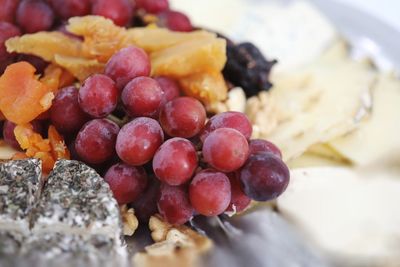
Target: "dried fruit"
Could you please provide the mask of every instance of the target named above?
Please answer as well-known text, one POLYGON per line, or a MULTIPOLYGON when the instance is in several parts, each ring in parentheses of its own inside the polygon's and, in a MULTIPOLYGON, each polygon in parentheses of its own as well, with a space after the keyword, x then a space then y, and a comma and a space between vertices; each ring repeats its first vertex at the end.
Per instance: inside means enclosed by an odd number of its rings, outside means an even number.
MULTIPOLYGON (((26 151, 25 153, 27 157, 32 157, 37 158, 42 160, 42 164, 43 172, 48 173, 52 170, 53 166, 54 166, 55 160, 52 155, 52 148, 48 139, 43 139, 41 135, 33 131, 33 126, 28 123, 27 124, 17 125, 14 130, 15 136, 22 149, 26 151)), ((20 158, 23 155, 19 155, 20 158)))
POLYGON ((22 124, 30 122, 40 114, 50 108, 51 102, 54 97, 54 95, 45 84, 37 80, 37 78, 34 74, 36 69, 28 63, 24 62, 18 62, 8 66, 4 74, 0 78, 0 108, 5 117, 9 120, 17 124, 22 124))
POLYGON ((55 63, 61 66, 67 70, 73 75, 81 81, 85 80, 88 77, 93 74, 103 72, 105 64, 99 62, 95 59, 88 59, 77 57, 70 57, 66 56, 56 55, 55 58, 55 63))
POLYGON ((61 55, 65 56, 76 57, 80 56, 82 45, 80 41, 76 39, 69 37, 64 34, 60 32, 39 32, 32 34, 26 34, 20 37, 15 37, 8 40, 6 42, 7 51, 11 53, 12 52, 22 53, 35 55, 40 57, 46 61, 54 61, 55 55, 61 55))
POLYGON ((224 78, 220 72, 200 72, 184 77, 178 80, 183 91, 186 95, 194 97, 200 100, 206 104, 210 104, 221 101, 225 100, 227 96, 228 89, 225 82, 224 78))
POLYGON ((195 40, 190 40, 153 53, 151 54, 152 66, 152 75, 163 75, 173 77, 184 77, 195 73, 208 72, 218 72, 222 70, 226 62, 226 40, 219 38, 199 38, 195 40))
POLYGON ((216 34, 202 30, 190 32, 190 33, 173 32, 167 29, 161 28, 133 28, 127 30, 127 34, 128 42, 136 45, 142 48, 148 53, 159 51, 172 46, 186 42, 191 40, 204 39, 216 39, 216 34))
POLYGON ((57 132, 56 128, 52 125, 50 125, 48 131, 48 138, 51 146, 51 150, 53 158, 56 159, 70 159, 70 153, 65 144, 63 137, 57 132))
POLYGON ((83 17, 74 17, 68 20, 67 30, 73 34, 84 37, 84 40, 82 46, 82 50, 84 58, 96 59, 104 63, 117 51, 126 46, 124 40, 126 36, 126 32, 125 28, 118 27, 109 19, 98 16, 85 16, 83 17))
POLYGON ((235 85, 243 88, 247 96, 250 97, 258 94, 260 91, 269 90, 272 85, 269 80, 269 74, 273 65, 277 62, 276 60, 270 61, 266 60, 262 53, 261 53, 257 47, 250 43, 242 43, 238 45, 228 44, 227 49, 227 56, 228 58, 227 63, 223 71, 225 78, 235 85))

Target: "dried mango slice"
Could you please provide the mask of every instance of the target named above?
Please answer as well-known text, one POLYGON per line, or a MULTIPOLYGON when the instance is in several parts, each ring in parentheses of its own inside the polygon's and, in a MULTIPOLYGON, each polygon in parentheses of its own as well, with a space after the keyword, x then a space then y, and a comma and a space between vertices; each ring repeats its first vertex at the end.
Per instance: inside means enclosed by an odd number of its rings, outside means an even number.
POLYGON ((0 78, 0 109, 1 111, 7 119, 17 124, 22 124, 30 122, 40 114, 47 110, 51 106, 51 102, 54 97, 54 95, 46 85, 38 80, 34 73, 36 71, 33 66, 26 62, 20 62, 9 65, 4 73, 0 78))
POLYGON ((216 102, 225 100, 227 96, 228 89, 224 79, 221 72, 212 72, 210 73, 199 73, 195 74, 179 79, 179 82, 183 91, 186 95, 194 97, 200 100, 205 104, 210 104, 216 102))
POLYGON ((190 40, 151 54, 152 71, 152 75, 161 75, 175 77, 175 78, 182 77, 202 72, 215 72, 222 71, 227 59, 226 56, 226 40, 219 38, 201 38, 203 39, 190 40))
POLYGON ((174 32, 164 28, 150 28, 133 28, 127 30, 127 43, 135 44, 143 49, 148 53, 149 53, 165 49, 172 46, 188 41, 193 40, 205 38, 209 38, 211 39, 216 38, 216 34, 211 32, 203 31, 196 31, 187 33, 179 32, 174 32))
POLYGON ((84 37, 83 48, 83 53, 87 59, 88 58, 96 59, 101 62, 105 62, 117 51, 126 46, 124 41, 126 36, 126 32, 125 28, 119 27, 117 26, 110 20, 100 16, 85 16, 83 17, 74 17, 68 20, 69 24, 67 26, 67 30, 76 35, 84 37))
POLYGON ((51 150, 53 158, 56 159, 70 159, 70 153, 65 144, 63 137, 57 132, 56 128, 52 125, 50 125, 48 131, 48 138, 51 146, 51 150))
POLYGON ((82 41, 69 37, 63 33, 57 32, 39 32, 32 34, 26 34, 22 36, 18 37, 14 37, 6 41, 6 45, 8 53, 15 52, 19 53, 32 54, 38 56, 47 61, 54 61, 54 56, 57 54, 61 54, 65 56, 80 56, 82 49, 82 41))
POLYGON ((64 68, 81 81, 85 80, 89 76, 96 73, 102 73, 106 64, 101 63, 94 59, 88 59, 76 57, 67 57, 59 55, 55 55, 55 62, 64 68))

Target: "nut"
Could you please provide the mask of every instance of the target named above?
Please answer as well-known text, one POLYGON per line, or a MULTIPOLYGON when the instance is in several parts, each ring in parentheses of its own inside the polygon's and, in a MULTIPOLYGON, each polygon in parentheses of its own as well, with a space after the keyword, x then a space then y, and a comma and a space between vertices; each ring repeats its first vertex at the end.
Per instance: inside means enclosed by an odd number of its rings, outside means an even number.
POLYGON ((165 240, 168 232, 169 231, 171 227, 170 225, 163 221, 159 215, 154 215, 156 216, 152 216, 149 220, 149 228, 151 232, 151 236, 152 238, 155 242, 159 242, 165 240))
POLYGON ((139 253, 136 254, 133 259, 134 265, 144 267, 149 266, 153 267, 162 266, 183 266, 187 267, 192 266, 196 267, 201 255, 202 255, 211 249, 213 244, 211 240, 188 227, 184 225, 174 226, 162 220, 161 216, 158 215, 150 217, 149 226, 153 240, 157 242, 145 248, 145 252, 139 253))
POLYGON ((128 209, 127 205, 124 205, 120 207, 120 210, 123 223, 123 232, 125 236, 132 236, 138 227, 139 224, 137 219, 134 213, 134 209, 132 208, 130 208, 128 209))

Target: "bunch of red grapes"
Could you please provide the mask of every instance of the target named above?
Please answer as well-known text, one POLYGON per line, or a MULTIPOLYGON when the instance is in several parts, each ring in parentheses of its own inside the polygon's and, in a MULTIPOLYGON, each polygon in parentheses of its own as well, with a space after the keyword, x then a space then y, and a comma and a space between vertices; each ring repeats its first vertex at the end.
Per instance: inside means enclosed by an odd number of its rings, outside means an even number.
POLYGON ((26 60, 35 66, 40 74, 46 66, 46 62, 37 57, 29 55, 19 55, 7 53, 4 43, 9 38, 20 35, 24 33, 32 33, 43 31, 56 30, 68 34, 65 28, 68 18, 76 16, 84 16, 89 14, 103 16, 112 20, 116 25, 130 27, 140 22, 140 14, 154 14, 158 18, 157 22, 158 26, 168 28, 174 31, 181 31, 185 32, 194 30, 188 17, 184 14, 170 9, 168 0, 0 0, 0 74, 2 74, 8 65, 16 61, 26 60))
MULTIPOLYGON (((141 48, 130 46, 114 54, 107 63, 104 73, 89 76, 79 88, 72 86, 60 89, 52 103, 48 120, 36 120, 32 122, 35 131, 40 132, 48 124, 54 125, 67 141, 73 159, 81 160, 99 171, 107 182, 120 205, 129 204, 133 206, 139 219, 146 220, 157 211, 170 223, 183 224, 196 215, 214 216, 227 212, 240 212, 248 207, 251 200, 264 201, 274 199, 285 190, 289 181, 289 170, 281 159, 281 153, 276 146, 266 140, 250 140, 252 133, 252 124, 242 112, 226 112, 212 116, 208 121, 205 107, 197 99, 180 95, 179 84, 167 77, 150 78, 151 68, 149 57, 141 48)), ((0 62, 8 65, 7 60, 16 60, 4 50, 4 40, 11 36, 20 34, 21 30, 11 23, 16 22, 24 33, 50 29, 54 26, 55 14, 61 19, 93 13, 110 17, 116 24, 127 25, 132 18, 133 3, 127 0, 104 1, 100 0, 50 0, 46 2, 37 0, 0 0, 0 19, 7 22, 0 22, 0 62)), ((167 0, 136 0, 136 6, 159 16, 160 20, 173 30, 192 30, 190 22, 174 11, 169 11, 167 0)), ((16 148, 20 148, 13 133, 15 125, 7 120, 3 127, 3 139, 16 148)), ((25 56, 40 70, 40 59, 25 56)))

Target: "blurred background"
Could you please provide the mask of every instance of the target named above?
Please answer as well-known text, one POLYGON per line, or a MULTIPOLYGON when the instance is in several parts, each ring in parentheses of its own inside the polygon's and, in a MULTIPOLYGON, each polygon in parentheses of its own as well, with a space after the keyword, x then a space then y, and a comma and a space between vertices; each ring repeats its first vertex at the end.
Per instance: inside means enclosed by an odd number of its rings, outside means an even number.
POLYGON ((360 9, 380 19, 390 25, 400 30, 400 17, 399 13, 400 7, 400 1, 396 0, 328 0, 333 1, 341 2, 360 9))

